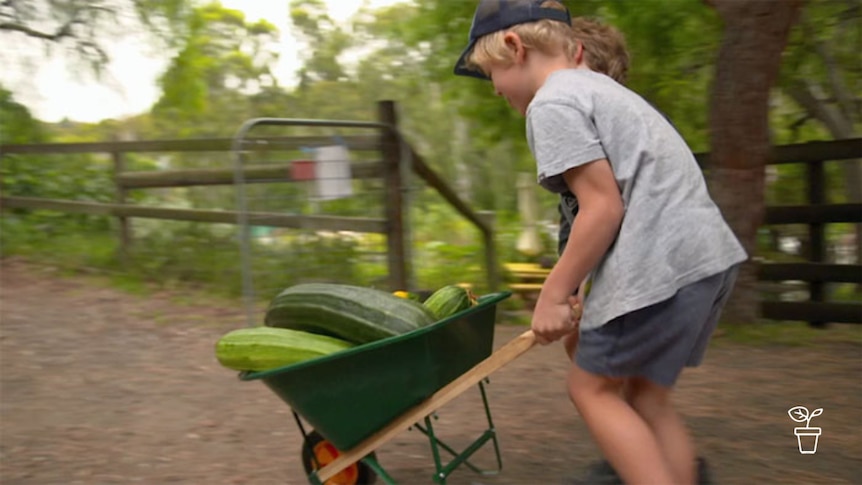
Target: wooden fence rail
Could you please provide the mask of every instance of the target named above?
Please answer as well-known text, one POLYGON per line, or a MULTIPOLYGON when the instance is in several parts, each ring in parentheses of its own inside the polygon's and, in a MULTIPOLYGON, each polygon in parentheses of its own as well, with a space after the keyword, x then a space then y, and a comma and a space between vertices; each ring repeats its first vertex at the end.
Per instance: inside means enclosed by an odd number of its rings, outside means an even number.
MULTIPOLYGON (((108 142, 25 144, 2 145, 2 154, 61 154, 133 152, 137 153, 156 152, 228 152, 232 150, 233 138, 213 138, 211 139, 193 139, 108 142)), ((249 151, 257 151, 296 150, 311 146, 319 146, 333 144, 333 137, 316 136, 296 136, 292 137, 267 137, 249 138, 242 148, 249 151)), ((376 135, 364 135, 362 136, 343 136, 340 141, 351 149, 361 151, 379 151, 381 146, 380 136, 376 135)))
POLYGON ((848 223, 862 223, 862 203, 847 203, 843 204, 825 204, 769 207, 766 209, 765 224, 769 225, 778 224, 818 224, 847 222, 848 223))
POLYGON ((793 280, 811 282, 825 282, 862 284, 862 266, 846 264, 808 263, 768 263, 759 265, 758 270, 759 279, 763 281, 786 281, 793 280))
MULTIPOLYGON (((135 189, 225 185, 234 185, 235 172, 230 169, 189 169, 181 170, 138 172, 121 172, 116 175, 114 180, 118 187, 126 189, 135 189)), ((244 180, 259 183, 283 183, 293 181, 291 177, 291 162, 260 165, 249 165, 243 168, 244 180)), ((382 162, 358 162, 351 165, 351 176, 355 179, 370 179, 381 178, 384 170, 382 162)))
POLYGON ((763 318, 775 320, 792 321, 803 321, 819 327, 827 323, 862 323, 862 305, 855 303, 845 303, 806 301, 795 302, 773 301, 763 301, 761 305, 761 314, 763 318))
MULTIPOLYGON (((25 197, 0 197, 0 208, 20 208, 50 210, 61 212, 132 218, 143 218, 208 223, 237 224, 239 213, 236 211, 185 209, 86 202, 25 197)), ((350 217, 322 216, 302 216, 278 213, 254 212, 249 214, 249 221, 261 226, 328 231, 349 231, 386 234, 386 223, 385 219, 350 217)))

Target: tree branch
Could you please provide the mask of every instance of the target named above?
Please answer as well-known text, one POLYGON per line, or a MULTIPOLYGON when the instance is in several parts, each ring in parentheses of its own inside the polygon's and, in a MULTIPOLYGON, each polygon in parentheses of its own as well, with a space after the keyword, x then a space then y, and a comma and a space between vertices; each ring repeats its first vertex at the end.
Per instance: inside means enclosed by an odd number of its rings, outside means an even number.
POLYGON ((853 116, 855 103, 852 96, 848 91, 838 72, 839 68, 832 54, 831 50, 824 40, 818 39, 815 31, 812 27, 808 18, 803 17, 801 24, 806 37, 810 38, 816 53, 823 63, 826 69, 829 82, 834 96, 838 103, 838 109, 847 120, 852 120, 853 116))
POLYGON ((807 81, 803 80, 798 80, 786 89, 787 94, 811 116, 820 121, 836 139, 852 138, 853 134, 852 127, 841 111, 835 109, 822 101, 816 92, 817 88, 807 81))
POLYGON ((94 53, 98 58, 96 66, 101 66, 107 64, 109 60, 109 56, 107 54, 97 43, 90 41, 83 40, 79 40, 78 43, 79 48, 84 52, 87 53, 88 51, 94 53))
POLYGON ((78 21, 76 20, 72 20, 61 26, 55 33, 48 33, 36 30, 22 24, 11 22, 4 22, 0 23, 0 30, 14 31, 19 32, 31 37, 54 42, 58 41, 65 37, 72 37, 72 25, 78 21))

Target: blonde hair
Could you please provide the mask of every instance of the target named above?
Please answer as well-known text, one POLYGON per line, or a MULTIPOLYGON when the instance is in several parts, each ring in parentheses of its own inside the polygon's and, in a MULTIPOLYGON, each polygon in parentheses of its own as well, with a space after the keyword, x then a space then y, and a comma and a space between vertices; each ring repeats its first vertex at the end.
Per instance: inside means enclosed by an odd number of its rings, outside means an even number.
MULTIPOLYGON (((504 38, 507 32, 517 33, 526 49, 534 49, 548 55, 562 54, 569 58, 575 58, 579 44, 583 44, 584 60, 590 69, 607 75, 624 84, 627 75, 629 59, 623 35, 614 28, 591 19, 573 18, 571 25, 559 21, 546 19, 521 24, 483 36, 477 42, 467 60, 468 65, 475 67, 486 73, 491 64, 511 65, 514 60, 512 51, 506 44, 504 38)), ((562 4, 553 0, 543 2, 542 7, 566 10, 562 4)))

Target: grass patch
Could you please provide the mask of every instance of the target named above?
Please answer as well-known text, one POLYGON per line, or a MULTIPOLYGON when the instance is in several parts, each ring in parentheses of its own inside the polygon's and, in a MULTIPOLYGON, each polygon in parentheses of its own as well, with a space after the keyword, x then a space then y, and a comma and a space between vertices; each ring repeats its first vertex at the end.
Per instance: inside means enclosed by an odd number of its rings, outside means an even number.
POLYGON ((773 345, 799 347, 827 344, 844 343, 862 346, 862 325, 854 324, 830 324, 825 328, 814 328, 803 322, 782 322, 778 321, 744 325, 738 324, 724 324, 720 325, 713 340, 716 344, 729 343, 734 343, 750 345, 773 345))
POLYGON ((120 273, 121 274, 113 274, 109 276, 110 283, 108 286, 117 289, 126 293, 138 296, 147 296, 152 294, 152 286, 138 277, 120 273))

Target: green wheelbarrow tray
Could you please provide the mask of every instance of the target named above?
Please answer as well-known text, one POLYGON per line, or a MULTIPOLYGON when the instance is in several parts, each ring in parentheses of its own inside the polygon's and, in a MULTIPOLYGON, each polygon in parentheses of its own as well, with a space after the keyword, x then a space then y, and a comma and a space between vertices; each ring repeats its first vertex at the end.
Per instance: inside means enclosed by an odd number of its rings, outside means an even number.
POLYGON ((512 293, 502 292, 481 296, 476 306, 428 326, 400 335, 362 345, 330 355, 266 371, 241 373, 240 378, 247 381, 260 379, 318 432, 340 450, 349 450, 394 419, 473 367, 492 353, 497 303, 509 297, 512 293))

